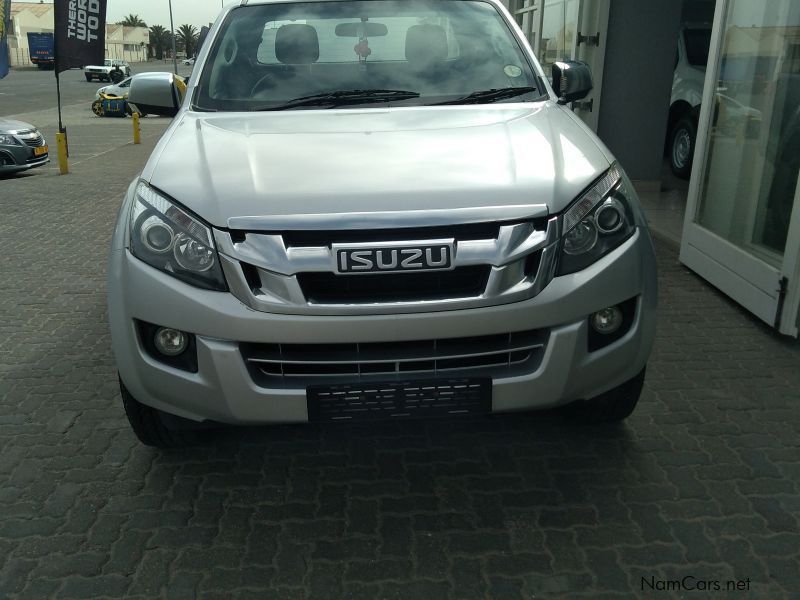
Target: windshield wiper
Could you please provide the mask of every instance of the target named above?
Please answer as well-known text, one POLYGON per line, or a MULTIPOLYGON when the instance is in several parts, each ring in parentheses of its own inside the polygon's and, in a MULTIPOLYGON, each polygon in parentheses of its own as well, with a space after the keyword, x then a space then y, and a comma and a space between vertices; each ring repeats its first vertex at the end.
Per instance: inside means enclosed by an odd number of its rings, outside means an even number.
POLYGON ((513 97, 537 91, 537 87, 528 86, 526 87, 510 87, 477 91, 457 99, 436 103, 432 105, 468 104, 490 102, 513 97))
POLYGON ((318 94, 296 98, 283 104, 262 107, 254 110, 261 111, 270 111, 285 110, 305 106, 328 106, 332 107, 350 104, 412 99, 418 98, 420 94, 412 91, 398 90, 370 89, 372 90, 343 90, 318 94))

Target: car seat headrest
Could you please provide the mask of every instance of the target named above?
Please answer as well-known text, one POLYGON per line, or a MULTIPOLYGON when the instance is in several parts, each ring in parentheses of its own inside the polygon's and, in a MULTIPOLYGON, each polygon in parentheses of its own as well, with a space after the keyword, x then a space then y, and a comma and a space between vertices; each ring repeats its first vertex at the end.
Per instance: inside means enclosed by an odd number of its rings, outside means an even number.
POLYGON ((406 60, 410 62, 427 62, 440 61, 446 59, 448 54, 447 36, 444 28, 438 25, 425 24, 410 26, 406 34, 405 52, 406 60))
POLYGON ((287 24, 278 28, 275 39, 275 55, 279 62, 286 64, 310 64, 316 62, 319 58, 319 42, 316 29, 310 25, 302 24, 287 24))

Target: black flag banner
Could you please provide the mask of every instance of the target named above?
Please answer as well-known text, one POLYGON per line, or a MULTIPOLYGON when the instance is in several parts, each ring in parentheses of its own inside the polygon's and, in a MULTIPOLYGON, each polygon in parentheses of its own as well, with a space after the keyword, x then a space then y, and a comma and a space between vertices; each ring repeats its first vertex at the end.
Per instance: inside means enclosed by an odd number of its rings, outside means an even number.
POLYGON ((56 73, 75 67, 81 67, 92 64, 102 64, 105 57, 105 38, 106 0, 55 0, 55 45, 56 73))

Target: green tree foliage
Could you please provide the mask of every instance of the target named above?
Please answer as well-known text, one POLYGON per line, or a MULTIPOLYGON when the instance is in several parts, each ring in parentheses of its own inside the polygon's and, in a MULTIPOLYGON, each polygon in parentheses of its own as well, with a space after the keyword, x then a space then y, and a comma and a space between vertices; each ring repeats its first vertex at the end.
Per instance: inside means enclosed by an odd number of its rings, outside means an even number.
POLYGON ((128 14, 122 21, 117 22, 123 26, 134 27, 147 27, 146 23, 136 14, 128 14))
POLYGON ((157 59, 163 59, 165 49, 169 48, 171 44, 171 33, 162 26, 158 25, 154 25, 149 28, 149 43, 157 59))
POLYGON ((187 24, 183 24, 178 29, 176 36, 177 40, 183 48, 187 57, 194 56, 197 41, 199 33, 196 27, 187 24))

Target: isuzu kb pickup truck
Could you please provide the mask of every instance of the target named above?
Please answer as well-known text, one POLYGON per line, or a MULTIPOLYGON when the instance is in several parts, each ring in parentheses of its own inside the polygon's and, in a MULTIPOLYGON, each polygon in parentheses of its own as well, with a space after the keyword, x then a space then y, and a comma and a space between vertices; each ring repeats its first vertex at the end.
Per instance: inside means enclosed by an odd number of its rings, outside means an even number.
POLYGON ((638 402, 655 328, 656 272, 652 243, 634 190, 621 165, 568 106, 592 89, 587 65, 577 62, 556 63, 551 86, 513 18, 497 0, 252 0, 224 8, 205 42, 187 86, 167 73, 139 74, 132 83, 129 99, 146 112, 175 117, 123 200, 113 240, 108 272, 109 319, 125 409, 134 431, 145 444, 169 446, 192 442, 202 425, 329 422, 465 416, 563 406, 570 415, 598 422, 625 419, 638 402))

